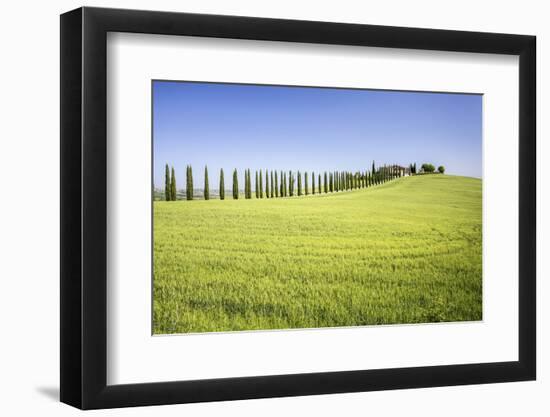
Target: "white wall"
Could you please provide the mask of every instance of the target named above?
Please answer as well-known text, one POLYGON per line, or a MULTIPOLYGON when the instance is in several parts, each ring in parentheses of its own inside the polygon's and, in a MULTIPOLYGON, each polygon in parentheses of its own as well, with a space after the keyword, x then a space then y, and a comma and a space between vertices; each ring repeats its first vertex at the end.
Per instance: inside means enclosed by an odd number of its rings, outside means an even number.
MULTIPOLYGON (((0 415, 77 415, 76 410, 57 402, 58 388, 58 362, 59 190, 59 14, 83 4, 75 1, 63 0, 55 2, 26 1, 3 3, 0 41, 2 51, 0 101, 2 119, 0 133, 0 177, 2 181, 2 203, 0 207, 0 243, 1 263, 0 310, 2 337, 0 344, 0 415)), ((196 415, 203 416, 224 415, 235 416, 316 414, 437 416, 492 415, 548 415, 550 408, 548 397, 550 390, 550 327, 547 322, 550 315, 550 302, 542 303, 550 294, 548 257, 542 258, 549 250, 549 222, 540 218, 540 212, 549 211, 549 192, 541 187, 548 182, 550 172, 539 170, 539 326, 539 379, 535 382, 292 398, 100 411, 93 415, 196 415)), ((88 1, 85 5, 318 20, 436 28, 533 34, 538 36, 538 110, 539 164, 550 161, 548 144, 541 144, 541 138, 548 133, 548 122, 542 118, 545 103, 550 95, 550 87, 543 74, 548 74, 550 28, 547 21, 548 12, 543 1, 463 1, 451 3, 439 1, 396 1, 376 2, 279 0, 266 2, 247 0, 130 1, 88 1)))

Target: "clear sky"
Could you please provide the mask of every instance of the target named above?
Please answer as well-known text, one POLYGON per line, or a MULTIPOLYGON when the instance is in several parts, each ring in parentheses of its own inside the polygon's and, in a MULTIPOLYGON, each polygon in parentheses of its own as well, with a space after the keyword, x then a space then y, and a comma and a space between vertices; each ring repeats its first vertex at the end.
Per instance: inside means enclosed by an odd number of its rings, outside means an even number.
POLYGON ((482 96, 478 95, 323 88, 153 81, 153 117, 154 183, 157 188, 164 188, 164 171, 166 162, 175 168, 178 189, 185 188, 185 168, 189 163, 193 166, 194 188, 202 188, 204 167, 208 165, 211 189, 217 189, 219 169, 224 168, 227 189, 234 168, 238 169, 241 184, 244 169, 270 169, 315 172, 342 170, 356 171, 370 169, 373 160, 378 164, 396 163, 404 166, 416 162, 418 167, 425 162, 446 166, 446 173, 482 178, 482 96))

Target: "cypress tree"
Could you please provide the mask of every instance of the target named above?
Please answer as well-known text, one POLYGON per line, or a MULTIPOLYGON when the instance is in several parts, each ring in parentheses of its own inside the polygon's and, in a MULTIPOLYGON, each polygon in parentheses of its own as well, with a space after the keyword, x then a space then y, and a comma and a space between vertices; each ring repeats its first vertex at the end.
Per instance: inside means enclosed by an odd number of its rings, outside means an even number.
POLYGON ((274 174, 272 170, 270 173, 270 197, 273 198, 274 198, 275 194, 274 191, 274 174))
POLYGON ((171 172, 170 191, 170 197, 171 201, 176 201, 177 195, 176 179, 175 175, 175 171, 173 167, 172 166, 171 172))
POLYGON ((205 200, 209 200, 210 197, 209 192, 209 184, 208 171, 207 166, 205 166, 204 179, 204 198, 205 200))
POLYGON ((187 200, 193 200, 193 184, 192 169, 191 165, 188 165, 187 167, 186 196, 187 200))
POLYGON ((288 190, 289 190, 288 185, 288 180, 286 172, 284 174, 284 196, 287 197, 289 195, 288 190))
POLYGON ((255 195, 257 199, 260 198, 259 189, 259 180, 258 171, 255 171, 255 195))
POLYGON ((249 198, 249 170, 247 169, 245 169, 244 174, 244 198, 247 199, 249 198))
POLYGON ((245 169, 244 174, 244 198, 247 199, 248 199, 248 169, 245 169))
POLYGON ((301 174, 299 170, 297 173, 297 178, 298 196, 301 196, 302 194, 302 185, 301 174))
POLYGON ((308 175, 306 171, 304 174, 305 190, 305 195, 307 195, 309 194, 308 179, 308 175))
POLYGON ((281 171, 280 174, 280 196, 281 198, 285 196, 284 187, 285 189, 284 176, 283 171, 281 171))
POLYGON ((330 173, 329 176, 329 191, 332 192, 333 192, 334 188, 333 187, 333 173, 330 173))
POLYGON ((311 174, 312 191, 313 196, 315 193, 315 175, 313 171, 311 174))
POLYGON ((171 189, 170 172, 168 164, 166 164, 165 169, 165 200, 167 201, 171 201, 171 189))
POLYGON ((290 197, 294 196, 294 180, 292 172, 293 171, 289 171, 288 177, 289 185, 289 195, 290 197))
POLYGON ((321 175, 319 172, 318 177, 318 193, 320 194, 322 193, 321 180, 321 175))
POLYGON ((278 176, 278 172, 276 171, 274 171, 275 187, 275 197, 279 198, 279 193, 278 176))
POLYGON ((233 190, 232 188, 233 194, 233 199, 238 199, 239 196, 238 179, 237 169, 234 169, 233 174, 233 190))
POLYGON ((324 193, 328 193, 328 178, 326 170, 324 173, 324 193))
POLYGON ((248 169, 248 198, 251 199, 252 197, 252 193, 251 176, 251 171, 252 170, 248 169))
POLYGON ((224 173, 223 169, 224 168, 220 169, 220 175, 219 190, 219 194, 220 200, 224 200, 225 198, 225 190, 224 177, 224 173))
POLYGON ((264 194, 263 193, 263 178, 262 171, 260 168, 259 173, 259 192, 260 198, 263 198, 264 194))
POLYGON ((268 170, 266 170, 265 175, 265 182, 266 194, 266 198, 268 198, 270 197, 269 180, 268 170))

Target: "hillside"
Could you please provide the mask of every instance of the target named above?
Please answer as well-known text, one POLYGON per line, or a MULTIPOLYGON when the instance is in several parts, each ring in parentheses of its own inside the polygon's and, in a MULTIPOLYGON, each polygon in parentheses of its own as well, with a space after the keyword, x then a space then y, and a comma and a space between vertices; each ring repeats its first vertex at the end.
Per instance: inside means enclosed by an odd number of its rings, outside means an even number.
POLYGON ((348 192, 301 197, 270 199, 154 202, 154 333, 169 333, 339 326, 446 321, 480 320, 482 311, 482 185, 480 179, 443 175, 425 175, 398 179, 380 186, 348 192))

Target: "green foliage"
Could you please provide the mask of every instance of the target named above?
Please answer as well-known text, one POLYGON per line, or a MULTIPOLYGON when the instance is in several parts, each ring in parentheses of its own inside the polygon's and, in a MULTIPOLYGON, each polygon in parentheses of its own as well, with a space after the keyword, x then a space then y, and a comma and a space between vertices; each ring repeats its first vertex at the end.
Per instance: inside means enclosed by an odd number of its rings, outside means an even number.
POLYGON ((445 167, 443 166, 439 166, 437 169, 439 173, 444 174, 445 172, 445 167))
POLYGON ((309 189, 308 178, 308 174, 306 171, 304 174, 305 190, 305 195, 309 195, 309 189))
POLYGON ((271 182, 270 187, 270 197, 273 198, 275 197, 274 186, 274 173, 272 170, 270 173, 271 179, 270 177, 271 182))
POLYGON ((482 319, 482 189, 481 180, 447 175, 427 175, 402 178, 377 187, 350 193, 333 194, 307 198, 234 201, 197 201, 192 204, 174 204, 162 201, 154 201, 153 318, 153 334, 268 329, 310 328, 407 323, 477 321, 482 319))
POLYGON ((257 199, 260 198, 260 189, 259 178, 258 171, 256 171, 255 174, 255 195, 257 199))
POLYGON ((328 193, 328 178, 326 170, 324 173, 324 193, 328 193))
POLYGON ((224 200, 225 198, 225 188, 224 177, 224 173, 223 169, 220 169, 220 175, 219 190, 219 194, 220 200, 224 200))
POLYGON ((173 167, 172 167, 171 171, 170 190, 170 200, 172 201, 176 201, 177 199, 177 191, 176 180, 175 171, 173 167))
POLYGON ((210 198, 209 188, 209 184, 208 171, 207 166, 205 166, 204 177, 204 200, 209 200, 210 198))
POLYGON ((191 165, 187 165, 186 174, 186 199, 189 200, 193 200, 194 196, 193 190, 194 192, 193 182, 192 169, 191 165))
POLYGON ((167 201, 171 201, 171 189, 170 170, 168 164, 166 164, 165 169, 165 200, 167 201))
POLYGON ((312 193, 314 195, 315 193, 315 174, 313 171, 311 174, 312 193))
POLYGON ((238 177, 237 169, 234 169, 233 174, 233 185, 232 189, 233 193, 233 199, 237 200, 239 198, 239 194, 238 177))
POLYGON ((279 197, 280 195, 278 181, 278 172, 276 171, 274 171, 275 187, 275 197, 279 197))
POLYGON ((263 182, 263 177, 262 170, 259 170, 259 198, 263 199, 262 198, 264 197, 263 182))
POLYGON ((268 170, 266 170, 265 173, 265 182, 266 198, 268 198, 270 197, 269 180, 268 170))
POLYGON ((298 171, 297 174, 297 190, 298 196, 301 196, 302 194, 302 177, 300 171, 298 171))
POLYGON ((428 173, 432 173, 435 171, 435 167, 433 164, 429 163, 423 163, 421 167, 423 171, 423 172, 428 173))

